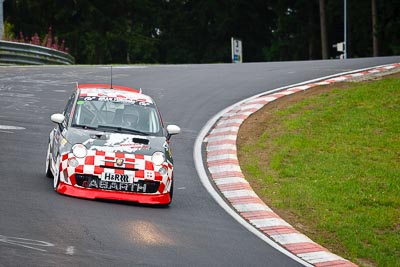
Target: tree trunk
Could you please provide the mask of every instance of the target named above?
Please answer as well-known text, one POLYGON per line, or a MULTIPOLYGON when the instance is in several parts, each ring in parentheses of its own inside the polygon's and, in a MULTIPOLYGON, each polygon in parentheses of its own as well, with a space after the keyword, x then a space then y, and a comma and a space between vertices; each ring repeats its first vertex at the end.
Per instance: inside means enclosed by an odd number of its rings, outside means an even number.
POLYGON ((315 16, 315 6, 313 5, 314 1, 306 1, 306 7, 308 11, 307 16, 308 14, 308 25, 307 29, 308 43, 308 60, 312 60, 316 59, 315 52, 315 44, 318 37, 316 35, 316 28, 317 28, 315 16))
POLYGON ((372 22, 372 30, 373 48, 373 56, 376 57, 379 55, 379 51, 377 31, 377 15, 376 0, 371 0, 372 22))
POLYGON ((320 22, 321 38, 322 58, 324 59, 328 59, 329 56, 328 51, 328 46, 327 33, 326 24, 325 5, 325 0, 319 0, 320 18, 320 22))
POLYGON ((4 22, 3 16, 4 12, 3 14, 3 4, 4 0, 0 0, 0 40, 4 39, 3 38, 4 25, 3 20, 4 22))
POLYGON ((353 32, 352 17, 354 13, 355 13, 351 7, 351 4, 350 7, 348 2, 347 0, 346 20, 346 36, 346 50, 347 58, 352 58, 354 53, 353 52, 353 32))

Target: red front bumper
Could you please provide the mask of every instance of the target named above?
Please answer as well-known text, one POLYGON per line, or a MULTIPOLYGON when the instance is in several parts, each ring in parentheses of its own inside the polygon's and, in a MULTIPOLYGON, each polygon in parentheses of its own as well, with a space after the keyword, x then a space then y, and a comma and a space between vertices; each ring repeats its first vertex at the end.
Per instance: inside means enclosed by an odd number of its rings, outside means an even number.
POLYGON ((72 196, 81 198, 94 199, 104 199, 115 200, 128 201, 146 204, 169 204, 171 201, 170 193, 160 194, 152 195, 154 194, 137 193, 125 192, 105 190, 94 189, 90 189, 82 188, 66 184, 60 181, 60 183, 57 189, 58 193, 72 196))

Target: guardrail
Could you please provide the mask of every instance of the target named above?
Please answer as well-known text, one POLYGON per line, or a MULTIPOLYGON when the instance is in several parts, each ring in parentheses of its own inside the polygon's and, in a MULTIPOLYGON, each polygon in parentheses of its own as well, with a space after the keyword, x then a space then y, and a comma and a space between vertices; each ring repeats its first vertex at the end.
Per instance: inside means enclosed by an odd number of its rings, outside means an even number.
POLYGON ((74 64, 75 60, 72 56, 67 53, 45 47, 30 44, 13 42, 3 41, 0 40, 0 65, 13 65, 17 64, 28 65, 56 64, 60 64, 67 65, 74 64))

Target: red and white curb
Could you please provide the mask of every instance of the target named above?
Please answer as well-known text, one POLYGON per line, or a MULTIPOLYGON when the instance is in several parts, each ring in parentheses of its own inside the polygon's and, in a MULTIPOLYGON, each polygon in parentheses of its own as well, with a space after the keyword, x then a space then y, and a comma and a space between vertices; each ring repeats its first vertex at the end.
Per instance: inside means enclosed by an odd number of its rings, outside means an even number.
MULTIPOLYGON (((198 137, 205 147, 207 167, 209 175, 203 171, 199 171, 200 166, 196 166, 203 183, 209 191, 214 190, 204 179, 205 175, 210 179, 228 204, 241 218, 230 212, 233 217, 243 224, 243 219, 259 232, 252 231, 267 242, 271 239, 280 246, 273 246, 283 252, 279 247, 283 248, 300 259, 298 261, 308 266, 358 266, 343 258, 332 253, 295 229, 272 210, 258 197, 244 177, 238 162, 236 143, 238 131, 240 126, 246 118, 267 104, 279 98, 320 85, 326 85, 370 74, 386 72, 396 68, 400 68, 400 63, 387 65, 328 77, 289 87, 277 89, 274 93, 266 93, 252 97, 236 104, 222 111, 203 128, 202 132, 198 137), (263 234, 266 238, 261 237, 263 234)), ((213 193, 214 198, 218 200, 219 204, 227 210, 227 206, 213 193)), ((195 144, 195 153, 199 153, 199 149, 204 149, 200 143, 200 148, 195 144)), ((195 162, 199 160, 197 155, 195 162)))

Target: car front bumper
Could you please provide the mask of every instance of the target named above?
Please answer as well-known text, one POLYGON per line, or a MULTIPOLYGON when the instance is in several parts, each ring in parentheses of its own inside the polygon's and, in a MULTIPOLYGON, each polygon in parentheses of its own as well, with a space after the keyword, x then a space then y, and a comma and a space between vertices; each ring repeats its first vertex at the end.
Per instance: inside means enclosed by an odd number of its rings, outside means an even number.
POLYGON ((170 193, 158 194, 150 194, 140 193, 126 192, 106 190, 97 189, 89 188, 83 188, 67 184, 63 182, 60 182, 57 188, 58 193, 81 198, 94 199, 103 199, 114 200, 135 202, 139 203, 148 204, 168 204, 171 202, 171 198, 170 193))

